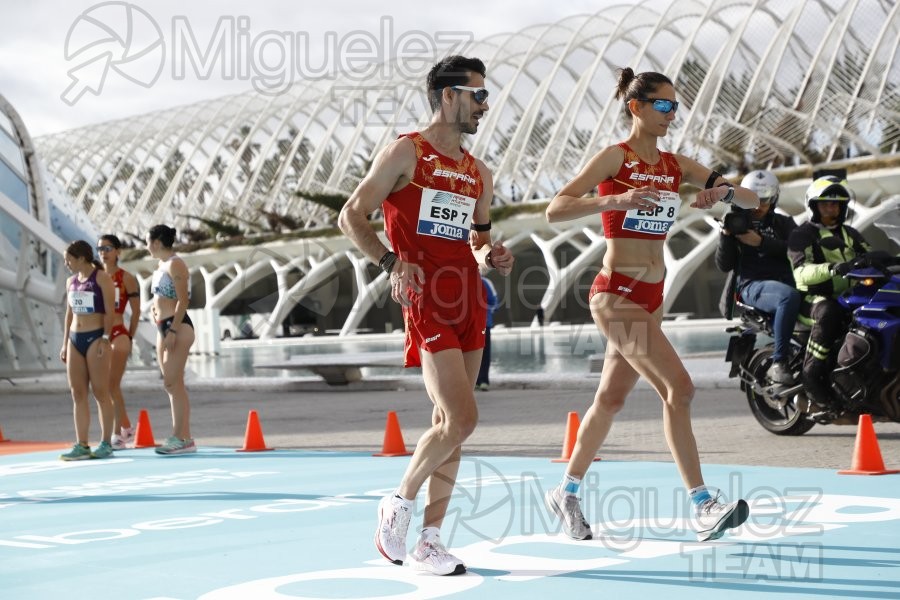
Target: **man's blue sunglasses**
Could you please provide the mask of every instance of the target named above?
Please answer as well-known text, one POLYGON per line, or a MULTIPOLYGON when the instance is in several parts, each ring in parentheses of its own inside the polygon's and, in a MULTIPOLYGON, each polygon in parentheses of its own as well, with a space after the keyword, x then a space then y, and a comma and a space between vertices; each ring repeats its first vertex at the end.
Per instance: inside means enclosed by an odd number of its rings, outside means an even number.
POLYGON ((679 102, 666 99, 654 99, 643 97, 639 97, 638 100, 652 103, 654 110, 665 114, 673 111, 677 111, 679 104, 679 102))
POLYGON ((478 88, 469 86, 455 85, 450 88, 459 91, 469 91, 473 92, 473 97, 476 103, 480 104, 484 104, 487 100, 489 93, 487 89, 483 87, 478 88))

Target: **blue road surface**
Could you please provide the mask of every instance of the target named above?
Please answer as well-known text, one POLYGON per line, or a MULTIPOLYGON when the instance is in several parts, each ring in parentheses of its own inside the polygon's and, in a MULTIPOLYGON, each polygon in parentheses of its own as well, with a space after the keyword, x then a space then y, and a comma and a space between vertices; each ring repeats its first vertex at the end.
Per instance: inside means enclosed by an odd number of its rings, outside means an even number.
MULTIPOLYGON (((563 468, 544 458, 464 457, 442 540, 470 569, 463 576, 437 577, 387 563, 373 547, 377 501, 398 483, 409 458, 376 458, 367 454, 296 451, 237 453, 231 448, 203 448, 195 455, 161 458, 148 449, 119 451, 113 459, 65 463, 57 459, 58 450, 0 456, 0 597, 12 600, 75 597, 147 600, 353 598, 667 598, 900 598, 900 475, 875 477, 843 476, 827 470, 706 465, 704 478, 729 498, 740 494, 751 503, 751 517, 743 527, 715 542, 697 543, 690 527, 687 498, 673 464, 605 461, 594 464, 582 488, 586 517, 594 525, 595 540, 574 543, 563 536, 543 506, 543 490, 559 482, 563 468)), ((408 539, 411 547, 421 521, 421 493, 408 539)))

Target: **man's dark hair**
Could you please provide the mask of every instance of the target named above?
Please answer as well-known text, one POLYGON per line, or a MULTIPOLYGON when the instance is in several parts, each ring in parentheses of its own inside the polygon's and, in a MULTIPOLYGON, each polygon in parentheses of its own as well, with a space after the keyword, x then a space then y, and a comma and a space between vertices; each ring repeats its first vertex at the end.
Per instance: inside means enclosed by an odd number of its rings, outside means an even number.
POLYGON ((432 67, 427 77, 427 90, 430 107, 436 112, 440 108, 441 100, 441 93, 444 88, 459 85, 466 85, 472 72, 477 73, 484 77, 486 76, 486 69, 484 63, 479 58, 469 58, 454 54, 443 59, 432 67))

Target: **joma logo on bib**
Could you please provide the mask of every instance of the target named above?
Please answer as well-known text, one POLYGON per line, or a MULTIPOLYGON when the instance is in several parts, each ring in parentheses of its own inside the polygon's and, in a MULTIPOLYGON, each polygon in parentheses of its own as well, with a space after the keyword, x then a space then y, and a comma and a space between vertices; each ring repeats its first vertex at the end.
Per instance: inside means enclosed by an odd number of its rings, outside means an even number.
POLYGON ((459 240, 468 238, 468 229, 445 224, 432 222, 424 224, 420 223, 419 233, 423 233, 434 236, 459 240), (427 229, 429 225, 431 227, 430 231, 423 231, 423 229, 427 229))

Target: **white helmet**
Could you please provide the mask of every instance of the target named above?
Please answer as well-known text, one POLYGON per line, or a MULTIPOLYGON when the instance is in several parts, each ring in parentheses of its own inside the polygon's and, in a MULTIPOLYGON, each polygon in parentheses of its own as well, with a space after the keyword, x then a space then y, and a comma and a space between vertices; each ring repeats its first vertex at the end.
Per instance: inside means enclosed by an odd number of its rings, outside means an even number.
POLYGON ((777 203, 780 191, 780 187, 778 179, 771 171, 765 170, 754 170, 747 174, 741 182, 741 186, 751 190, 757 195, 761 202, 768 200, 770 204, 770 210, 774 209, 777 203))

